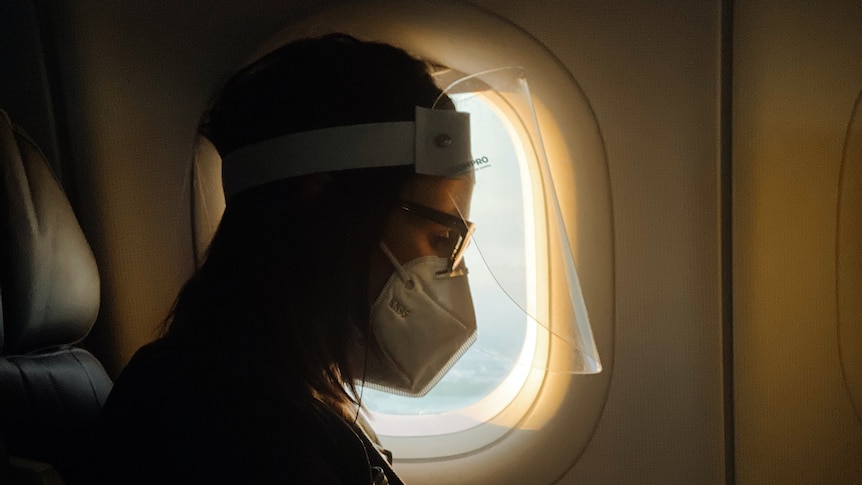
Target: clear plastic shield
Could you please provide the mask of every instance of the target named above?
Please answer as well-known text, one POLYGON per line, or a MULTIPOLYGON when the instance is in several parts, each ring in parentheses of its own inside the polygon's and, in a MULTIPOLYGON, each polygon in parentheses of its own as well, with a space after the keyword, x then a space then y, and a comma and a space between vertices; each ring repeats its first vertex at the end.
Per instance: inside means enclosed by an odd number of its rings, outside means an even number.
MULTIPOLYGON (((513 399, 536 369, 544 373, 590 374, 601 372, 601 363, 593 336, 559 202, 544 148, 525 74, 522 68, 506 67, 468 76, 449 69, 436 74, 438 84, 460 112, 469 113, 470 159, 457 174, 446 168, 449 177, 468 177, 475 181, 469 202, 455 203, 461 218, 462 235, 469 228, 469 241, 450 262, 453 276, 466 272, 475 309, 478 338, 439 382, 420 400, 365 388, 362 401, 372 412, 393 415, 433 415, 480 406, 482 414, 492 408, 498 411, 513 399)), ((439 166, 424 172, 417 162, 417 173, 437 174, 439 166)), ((451 109, 441 96, 437 109, 451 109)), ((452 194, 451 201, 464 200, 461 194, 452 194)), ((436 131, 424 138, 436 140, 436 131)), ((439 277, 447 277, 447 271, 440 271, 439 277)))
POLYGON ((449 70, 438 76, 439 83, 458 111, 470 114, 472 173, 475 183, 471 203, 461 216, 475 224, 470 245, 465 250, 464 259, 476 308, 479 337, 472 351, 511 369, 518 367, 542 368, 550 372, 591 374, 599 372, 601 367, 560 207, 524 71, 520 68, 506 67, 468 76, 449 70))

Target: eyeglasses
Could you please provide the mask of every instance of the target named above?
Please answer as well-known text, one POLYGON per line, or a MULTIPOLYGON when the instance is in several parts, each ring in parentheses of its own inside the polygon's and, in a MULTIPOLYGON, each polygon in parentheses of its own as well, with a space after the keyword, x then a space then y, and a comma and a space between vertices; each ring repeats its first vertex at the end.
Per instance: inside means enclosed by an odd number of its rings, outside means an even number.
POLYGON ((447 268, 437 273, 437 277, 452 277, 466 274, 466 267, 458 268, 463 258, 463 254, 469 243, 475 227, 474 223, 453 215, 419 204, 399 199, 399 208, 408 212, 451 229, 445 241, 446 250, 449 255, 447 268))

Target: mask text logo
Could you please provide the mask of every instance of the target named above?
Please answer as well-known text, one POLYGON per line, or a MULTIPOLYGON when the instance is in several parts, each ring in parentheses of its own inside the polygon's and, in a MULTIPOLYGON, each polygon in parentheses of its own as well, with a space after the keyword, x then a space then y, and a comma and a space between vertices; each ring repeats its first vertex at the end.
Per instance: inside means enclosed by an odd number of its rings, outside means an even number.
POLYGON ((389 306, 392 310, 403 318, 407 318, 410 313, 409 309, 402 303, 394 298, 389 302, 389 306))

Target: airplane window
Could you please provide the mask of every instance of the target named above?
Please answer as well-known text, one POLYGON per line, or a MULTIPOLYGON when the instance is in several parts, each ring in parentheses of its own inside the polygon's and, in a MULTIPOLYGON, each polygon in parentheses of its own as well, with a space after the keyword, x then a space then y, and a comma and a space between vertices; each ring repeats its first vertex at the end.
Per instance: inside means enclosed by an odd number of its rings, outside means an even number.
MULTIPOLYGON (((509 263, 506 278, 519 281, 535 282, 537 270, 534 231, 524 231, 535 226, 534 209, 535 203, 527 157, 515 128, 489 97, 476 96, 470 100, 474 146, 491 147, 492 152, 473 155, 485 163, 514 159, 518 163, 497 163, 494 167, 495 186, 507 187, 505 196, 477 190, 472 202, 471 217, 477 220, 497 218, 507 224, 476 226, 472 243, 465 254, 478 322, 494 322, 490 325, 480 325, 478 340, 428 394, 420 398, 396 395, 365 387, 361 389, 362 402, 370 412, 375 428, 381 434, 395 436, 410 436, 451 433, 474 426, 495 416, 519 394, 529 374, 529 364, 536 354, 537 330, 535 322, 526 316, 518 301, 536 306, 536 284, 525 284, 503 290, 491 272, 478 270, 483 263, 483 241, 495 241, 495 251, 500 251, 499 242, 505 242, 502 248, 509 263), (395 417, 423 416, 420 422, 395 417)), ((457 105, 463 95, 453 94, 457 105)))
POLYGON ((862 422, 862 323, 862 283, 862 257, 859 250, 862 245, 862 221, 859 216, 862 212, 862 93, 860 93, 853 110, 845 141, 842 172, 839 184, 839 194, 837 232, 837 256, 836 260, 838 317, 838 341, 843 380, 858 419, 862 422))
MULTIPOLYGON (((395 466, 409 483, 553 483, 561 477, 590 440, 605 406, 614 362, 614 240, 608 164, 598 124, 586 96, 571 73, 544 46, 505 19, 467 4, 372 1, 342 4, 293 23, 260 49, 258 56, 292 39, 336 31, 393 44, 459 73, 478 73, 506 66, 521 66, 529 75, 530 89, 548 165, 538 163, 525 126, 506 116, 503 104, 479 94, 470 115, 486 118, 472 127, 474 137, 494 137, 492 146, 473 153, 481 162, 485 156, 493 167, 503 151, 517 154, 516 174, 508 173, 504 197, 474 194, 470 218, 478 223, 472 244, 465 255, 479 326, 478 339, 428 395, 418 398, 390 395, 367 387, 359 389, 372 428, 395 459, 395 466), (512 232, 522 231, 518 239, 489 234, 480 219, 504 215, 512 232), (586 307, 598 350, 576 344, 592 341, 567 322, 585 321, 586 307), (548 264, 566 244, 572 250, 573 265, 548 264), (482 275, 490 265, 496 269, 494 276, 505 280, 506 295, 482 275), (522 460, 536 449, 543 449, 542 460, 522 460), (569 280, 577 264, 575 279, 584 282, 584 292, 569 280), (494 328, 482 328, 481 319, 496 319, 494 328), (555 195, 542 183, 553 176, 555 195)), ((497 168, 478 170, 477 176, 489 176, 497 168)))
POLYGON ((366 387, 361 389, 361 399, 378 434, 395 437, 439 436, 473 428, 497 416, 515 401, 533 402, 539 389, 526 383, 541 378, 550 340, 533 317, 547 314, 549 303, 540 283, 547 280, 547 255, 541 248, 547 244, 544 202, 541 195, 538 164, 531 150, 524 150, 529 139, 517 121, 508 118, 507 101, 493 93, 481 94, 449 93, 456 106, 469 106, 471 119, 474 156, 489 166, 477 177, 470 217, 478 221, 492 219, 506 222, 502 224, 477 225, 472 242, 465 255, 479 328, 477 341, 429 393, 419 398, 391 394, 366 387), (483 184, 492 185, 495 191, 481 190, 483 184), (489 269, 489 260, 494 260, 494 270, 489 269))

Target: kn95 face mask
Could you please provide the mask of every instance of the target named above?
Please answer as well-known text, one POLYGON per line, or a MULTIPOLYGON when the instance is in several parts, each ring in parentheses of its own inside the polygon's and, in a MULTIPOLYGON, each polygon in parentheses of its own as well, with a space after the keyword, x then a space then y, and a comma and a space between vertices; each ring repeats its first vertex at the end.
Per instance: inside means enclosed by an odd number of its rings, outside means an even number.
POLYGON ((438 256, 428 256, 415 259, 402 266, 382 242, 381 248, 396 269, 371 307, 370 323, 371 337, 377 345, 367 349, 363 385, 409 396, 422 396, 431 389, 476 339, 476 319, 466 270, 456 275, 439 276, 448 268, 450 259, 438 256))

